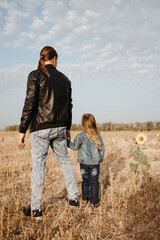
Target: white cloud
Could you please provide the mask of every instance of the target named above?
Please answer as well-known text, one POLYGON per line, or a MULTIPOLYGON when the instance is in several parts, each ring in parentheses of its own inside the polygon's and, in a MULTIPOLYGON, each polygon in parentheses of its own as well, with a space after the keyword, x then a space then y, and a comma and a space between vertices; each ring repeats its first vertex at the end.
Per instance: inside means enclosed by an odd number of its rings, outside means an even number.
POLYGON ((21 32, 23 24, 22 26, 22 24, 23 20, 27 18, 28 17, 28 13, 20 11, 16 9, 12 9, 8 11, 8 16, 6 18, 6 22, 4 26, 4 34, 7 35, 16 35, 16 34, 21 32))
POLYGON ((18 65, 12 68, 8 68, 0 69, 0 89, 2 93, 4 92, 8 92, 17 93, 22 91, 22 89, 26 88, 28 74, 36 67, 32 65, 27 65, 21 64, 23 65, 18 65))
POLYGON ((9 1, 0 1, 0 6, 4 8, 8 11, 5 21, 4 28, 5 38, 4 45, 8 44, 11 47, 25 47, 38 52, 45 45, 53 45, 69 65, 62 65, 74 79, 78 80, 95 78, 100 79, 117 79, 125 81, 132 84, 143 85, 151 87, 152 83, 157 84, 159 77, 159 71, 160 49, 159 45, 160 31, 159 24, 160 26, 160 4, 156 1, 151 2, 149 1, 129 1, 119 0, 109 1, 103 0, 99 1, 93 0, 83 0, 79 1, 75 0, 65 1, 48 0, 44 1, 36 1, 35 6, 31 0, 13 1, 9 5, 9 1), (13 40, 9 39, 12 34, 13 40))
MULTIPOLYGON (((0 8, 3 9, 8 9, 10 6, 9 2, 7 1, 0 1, 0 8)), ((12 4, 12 3, 11 2, 11 4, 12 4)))
POLYGON ((47 26, 44 21, 43 21, 40 19, 36 17, 34 17, 33 24, 32 22, 31 28, 36 31, 40 32, 44 32, 44 31, 47 27, 47 26))
POLYGON ((36 10, 37 8, 41 6, 44 2, 43 0, 34 0, 36 1, 30 0, 16 0, 16 2, 24 8, 25 8, 26 12, 31 13, 29 14, 33 16, 33 13, 35 16, 36 10))
POLYGON ((20 36, 23 38, 30 40, 34 40, 35 38, 34 32, 32 31, 28 32, 21 32, 20 36))
POLYGON ((91 18, 95 19, 100 17, 100 13, 95 11, 86 10, 85 13, 86 16, 91 18))
POLYGON ((44 11, 43 9, 42 13, 44 17, 44 21, 49 22, 53 24, 56 24, 57 19, 60 19, 65 17, 67 13, 68 9, 67 8, 67 2, 65 1, 48 0, 47 0, 44 3, 44 11))
POLYGON ((66 19, 69 21, 75 21, 77 17, 77 11, 68 11, 66 19))

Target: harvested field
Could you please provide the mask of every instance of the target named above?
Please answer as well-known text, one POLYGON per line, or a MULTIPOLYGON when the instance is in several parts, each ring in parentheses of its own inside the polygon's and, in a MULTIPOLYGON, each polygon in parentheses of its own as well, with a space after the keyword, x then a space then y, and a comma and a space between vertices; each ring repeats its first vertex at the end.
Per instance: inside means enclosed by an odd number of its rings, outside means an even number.
MULTIPOLYGON (((81 177, 79 167, 79 163, 77 163, 77 152, 68 151, 76 173, 79 190, 78 197, 80 201, 80 208, 69 207, 65 199, 67 194, 62 172, 50 148, 46 168, 46 173, 45 182, 42 199, 44 215, 41 221, 37 221, 33 219, 29 219, 23 215, 22 208, 30 203, 30 176, 32 164, 30 153, 30 134, 26 135, 26 145, 24 149, 18 148, 17 141, 18 132, 10 132, 0 131, 0 161, 1 165, 0 172, 0 240, 12 239, 35 240, 70 240, 74 239, 93 240, 103 239, 108 240, 160 240, 160 138, 158 132, 146 132, 148 139, 144 151, 150 164, 149 174, 143 178, 141 174, 137 175, 131 172, 129 166, 135 159, 129 158, 130 148, 133 144, 133 140, 137 133, 135 132, 102 132, 101 135, 104 141, 105 147, 105 157, 100 170, 100 188, 101 206, 97 208, 93 208, 90 204, 84 205, 81 201, 81 177)), ((72 132, 72 140, 76 136, 77 132, 72 132)))

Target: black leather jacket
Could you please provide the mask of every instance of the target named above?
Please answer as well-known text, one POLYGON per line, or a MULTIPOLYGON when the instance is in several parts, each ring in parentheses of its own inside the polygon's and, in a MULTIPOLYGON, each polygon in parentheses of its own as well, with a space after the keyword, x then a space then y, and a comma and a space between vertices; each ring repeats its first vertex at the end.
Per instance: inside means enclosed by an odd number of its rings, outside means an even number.
POLYGON ((57 70, 53 65, 49 64, 46 67, 51 77, 47 77, 45 74, 38 70, 34 71, 29 74, 28 79, 26 97, 22 113, 21 122, 19 131, 24 134, 30 125, 30 133, 38 130, 50 128, 61 127, 66 126, 68 131, 71 125, 72 113, 72 108, 71 87, 71 83, 67 77, 62 73, 57 70))

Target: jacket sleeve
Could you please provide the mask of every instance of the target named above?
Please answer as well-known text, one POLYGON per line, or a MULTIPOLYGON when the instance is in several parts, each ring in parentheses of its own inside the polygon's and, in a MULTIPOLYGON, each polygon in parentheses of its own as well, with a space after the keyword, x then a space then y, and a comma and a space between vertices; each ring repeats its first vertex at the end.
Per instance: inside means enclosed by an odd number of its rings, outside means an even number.
POLYGON ((73 106, 72 101, 72 92, 71 83, 69 80, 69 86, 68 90, 69 88, 68 93, 68 117, 67 130, 71 130, 70 129, 72 122, 72 110, 73 106))
POLYGON ((34 71, 29 74, 27 84, 27 88, 25 101, 22 113, 21 121, 19 129, 19 132, 24 133, 25 133, 29 126, 32 118, 37 107, 37 97, 38 93, 37 88, 37 84, 36 80, 37 80, 35 71, 34 71))
POLYGON ((105 149, 103 141, 100 135, 101 147, 101 149, 99 150, 101 157, 102 161, 104 159, 105 149))
POLYGON ((67 140, 67 145, 70 149, 74 150, 78 150, 80 147, 82 143, 80 135, 77 135, 75 139, 74 138, 74 142, 70 142, 72 141, 67 140))

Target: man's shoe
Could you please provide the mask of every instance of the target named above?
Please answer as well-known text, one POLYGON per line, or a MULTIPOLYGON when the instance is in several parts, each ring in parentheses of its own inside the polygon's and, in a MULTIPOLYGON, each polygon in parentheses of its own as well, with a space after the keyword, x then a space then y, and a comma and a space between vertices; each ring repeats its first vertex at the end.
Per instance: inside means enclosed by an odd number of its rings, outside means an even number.
POLYGON ((25 216, 29 216, 29 217, 33 216, 34 219, 40 220, 42 217, 42 210, 41 209, 35 210, 31 210, 31 209, 30 205, 27 209, 25 208, 24 207, 23 212, 25 216))
POLYGON ((78 207, 79 205, 79 204, 78 200, 69 200, 69 204, 70 206, 74 206, 78 207))

